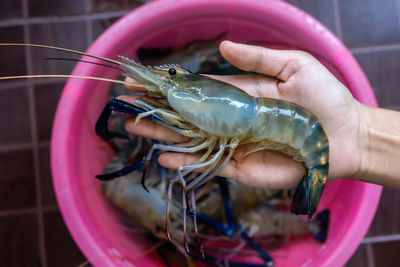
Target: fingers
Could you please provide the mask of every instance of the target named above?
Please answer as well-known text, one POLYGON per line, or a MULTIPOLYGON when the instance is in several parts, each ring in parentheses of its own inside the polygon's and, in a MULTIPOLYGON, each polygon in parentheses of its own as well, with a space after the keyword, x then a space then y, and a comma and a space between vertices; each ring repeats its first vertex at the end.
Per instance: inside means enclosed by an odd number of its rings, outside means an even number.
POLYGON ((187 142, 189 139, 162 125, 156 122, 143 119, 139 123, 135 125, 135 118, 128 118, 125 122, 125 127, 126 131, 132 134, 137 135, 144 136, 142 137, 163 141, 176 143, 187 142))
MULTIPOLYGON (((126 131, 132 134, 139 135, 144 137, 158 140, 162 141, 178 143, 188 141, 188 138, 183 136, 172 130, 156 122, 144 119, 143 119, 137 124, 135 124, 136 117, 131 117, 126 119, 125 123, 125 127, 126 131)), ((134 104, 134 100, 138 97, 122 95, 117 97, 117 99, 122 100, 129 103, 134 104)))
POLYGON ((241 69, 247 71, 252 71, 276 77, 283 81, 287 81, 289 77, 303 66, 315 60, 312 56, 305 52, 292 50, 278 50, 265 48, 263 47, 234 43, 230 41, 223 41, 220 45, 220 51, 223 57, 232 64, 241 69))
MULTIPOLYGON (((158 160, 161 165, 167 168, 173 169, 177 169, 181 166, 193 165, 199 160, 202 155, 200 154, 177 153, 176 153, 168 152, 170 153, 164 153, 160 155, 158 160)), ((230 161, 226 166, 219 174, 221 176, 232 178, 236 177, 237 173, 236 172, 237 170, 233 164, 230 161)), ((194 172, 203 173, 207 168, 207 167, 199 169, 195 169, 194 172)))
MULTIPOLYGON (((239 156, 234 156, 225 167, 221 171, 219 175, 239 181, 250 186, 274 188, 287 188, 296 186, 305 172, 303 164, 294 161, 280 152, 264 150, 250 155, 242 161, 239 156)), ((175 169, 185 165, 192 165, 200 158, 201 154, 169 153, 165 153, 159 156, 159 163, 165 167, 175 169)), ((195 172, 202 173, 205 169, 196 169, 195 172)))
MULTIPOLYGON (((142 87, 136 87, 132 85, 128 84, 125 85, 125 86, 127 90, 137 92, 146 92, 146 89, 142 87)), ((138 83, 135 80, 129 77, 126 77, 125 81, 130 83, 133 84, 138 83)))
POLYGON ((174 153, 168 152, 170 153, 164 153, 159 156, 159 163, 166 168, 177 169, 181 166, 191 165, 195 163, 201 156, 201 154, 196 154, 178 153, 174 153))

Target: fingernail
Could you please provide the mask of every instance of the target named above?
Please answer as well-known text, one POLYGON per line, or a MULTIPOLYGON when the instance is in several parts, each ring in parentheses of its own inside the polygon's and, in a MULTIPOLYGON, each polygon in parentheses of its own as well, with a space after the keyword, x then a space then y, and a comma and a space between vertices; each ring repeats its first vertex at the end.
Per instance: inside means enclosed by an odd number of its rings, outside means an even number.
POLYGON ((225 40, 220 43, 230 44, 233 44, 233 42, 229 40, 225 40))

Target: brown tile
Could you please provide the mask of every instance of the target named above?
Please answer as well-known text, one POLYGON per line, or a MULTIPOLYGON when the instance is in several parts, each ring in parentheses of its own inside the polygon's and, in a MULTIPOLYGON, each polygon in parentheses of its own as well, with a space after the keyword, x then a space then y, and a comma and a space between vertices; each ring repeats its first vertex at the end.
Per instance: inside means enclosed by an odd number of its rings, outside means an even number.
POLYGON ((48 266, 68 267, 73 266, 77 266, 81 264, 87 260, 85 258, 77 246, 74 242, 67 229, 61 215, 57 210, 53 212, 48 212, 44 213, 45 233, 46 250, 48 266))
POLYGON ((129 10, 133 9, 143 3, 147 1, 143 0, 93 0, 93 8, 94 12, 105 12, 121 10, 129 10))
POLYGON ((355 54, 356 58, 362 67, 370 82, 374 90, 380 106, 385 107, 396 106, 400 105, 400 66, 399 62, 400 54, 400 49, 392 50, 386 51, 355 54))
MULTIPOLYGON (((87 47, 86 28, 86 24, 83 20, 82 22, 60 23, 38 24, 30 26, 31 43, 45 44, 82 51, 85 51, 87 47)), ((50 49, 36 48, 32 48, 32 61, 34 74, 70 74, 73 68, 76 64, 76 62, 63 61, 57 60, 45 60, 45 58, 57 57, 78 59, 81 57, 71 53, 56 51, 50 49)))
POLYGON ((0 1, 0 16, 1 20, 11 19, 14 18, 18 18, 22 17, 22 1, 8 0, 4 0, 0 1))
POLYGON ((388 188, 384 188, 380 203, 372 224, 371 225, 368 234, 370 236, 385 235, 396 234, 400 234, 400 206, 396 204, 400 202, 400 191, 388 188))
POLYGON ((108 18, 110 19, 106 19, 94 20, 92 21, 93 29, 93 35, 95 39, 99 37, 103 32, 115 22, 120 18, 108 18))
POLYGON ((49 141, 51 136, 51 132, 54 116, 59 99, 64 86, 61 82, 56 84, 49 84, 35 85, 34 91, 35 101, 35 107, 37 123, 37 132, 39 141, 49 141))
POLYGON ((1 198, 0 205, 0 210, 4 210, 33 207, 36 205, 34 172, 33 161, 33 155, 32 150, 29 149, 25 150, 0 152, 0 174, 1 172, 0 181, 0 194, 1 198))
POLYGON ((360 245, 356 251, 350 259, 346 264, 345 267, 353 267, 368 266, 367 258, 367 254, 366 245, 360 245))
POLYGON ((52 180, 50 165, 50 150, 49 146, 45 146, 47 147, 41 147, 39 150, 39 168, 41 184, 42 203, 44 207, 57 205, 57 203, 54 191, 52 180))
POLYGON ((85 0, 64 1, 44 0, 28 0, 29 10, 29 16, 32 17, 58 16, 62 16, 71 15, 81 14, 85 13, 85 0))
POLYGON ((11 144, 29 142, 31 141, 31 132, 29 110, 29 104, 28 93, 27 88, 15 88, 11 89, 4 89, 0 90, 0 123, 1 121, 0 130, 0 145, 5 144, 11 144))
MULTIPOLYGON (((0 49, 0 66, 0 76, 22 75, 26 74, 25 51, 23 47, 8 47, 2 46, 0 49)), ((10 27, 0 28, 0 42, 7 42, 24 43, 23 26, 16 26, 14 27, 10 27)), ((5 82, 3 80, 0 84, 0 85, 5 82)))
POLYGON ((339 7, 342 26, 343 40, 345 44, 351 47, 368 46, 373 45, 392 44, 400 41, 400 35, 399 22, 397 12, 396 0, 386 0, 382 1, 368 0, 354 0, 350 1, 346 0, 339 0, 339 7))
POLYGON ((337 33, 335 24, 334 7, 332 0, 326 0, 322 1, 318 0, 285 0, 285 1, 294 5, 306 12, 318 20, 328 28, 334 33, 337 33))
POLYGON ((29 215, 21 215, 0 217, 0 266, 40 266, 40 257, 39 250, 37 218, 36 214, 31 214, 29 215))
POLYGON ((400 266, 399 265, 400 241, 396 241, 394 242, 390 242, 376 243, 372 244, 373 251, 375 260, 375 267, 400 266))

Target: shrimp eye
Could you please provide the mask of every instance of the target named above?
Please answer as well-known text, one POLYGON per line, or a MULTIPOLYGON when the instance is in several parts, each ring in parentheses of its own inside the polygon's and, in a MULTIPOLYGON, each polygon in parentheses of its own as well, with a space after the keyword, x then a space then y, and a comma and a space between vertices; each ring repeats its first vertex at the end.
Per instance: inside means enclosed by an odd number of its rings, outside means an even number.
POLYGON ((176 75, 177 73, 176 69, 172 68, 171 67, 168 71, 169 75, 172 77, 176 75))

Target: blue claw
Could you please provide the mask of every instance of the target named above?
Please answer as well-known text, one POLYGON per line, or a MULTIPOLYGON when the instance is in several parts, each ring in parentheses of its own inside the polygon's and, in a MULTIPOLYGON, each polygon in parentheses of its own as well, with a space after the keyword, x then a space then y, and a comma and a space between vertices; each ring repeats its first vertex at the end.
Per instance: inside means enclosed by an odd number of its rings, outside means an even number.
POLYGON ((145 164, 143 160, 137 163, 126 167, 117 171, 104 174, 96 175, 96 179, 97 178, 103 181, 109 181, 115 178, 125 176, 130 173, 136 170, 145 164))
MULTIPOLYGON (((210 217, 198 212, 196 214, 198 219, 202 221, 213 228, 217 231, 228 237, 232 236, 238 231, 243 239, 250 247, 256 251, 259 256, 264 262, 263 264, 256 264, 233 262, 229 262, 229 266, 244 266, 248 267, 252 266, 256 267, 261 266, 274 266, 274 262, 269 254, 260 246, 253 240, 248 235, 242 228, 239 224, 236 223, 234 218, 231 200, 230 199, 229 187, 226 178, 221 177, 217 177, 217 181, 219 185, 221 194, 223 199, 225 213, 228 223, 228 225, 221 223, 210 217)), ((213 263, 215 265, 220 265, 224 262, 213 257, 212 257, 213 263)))

